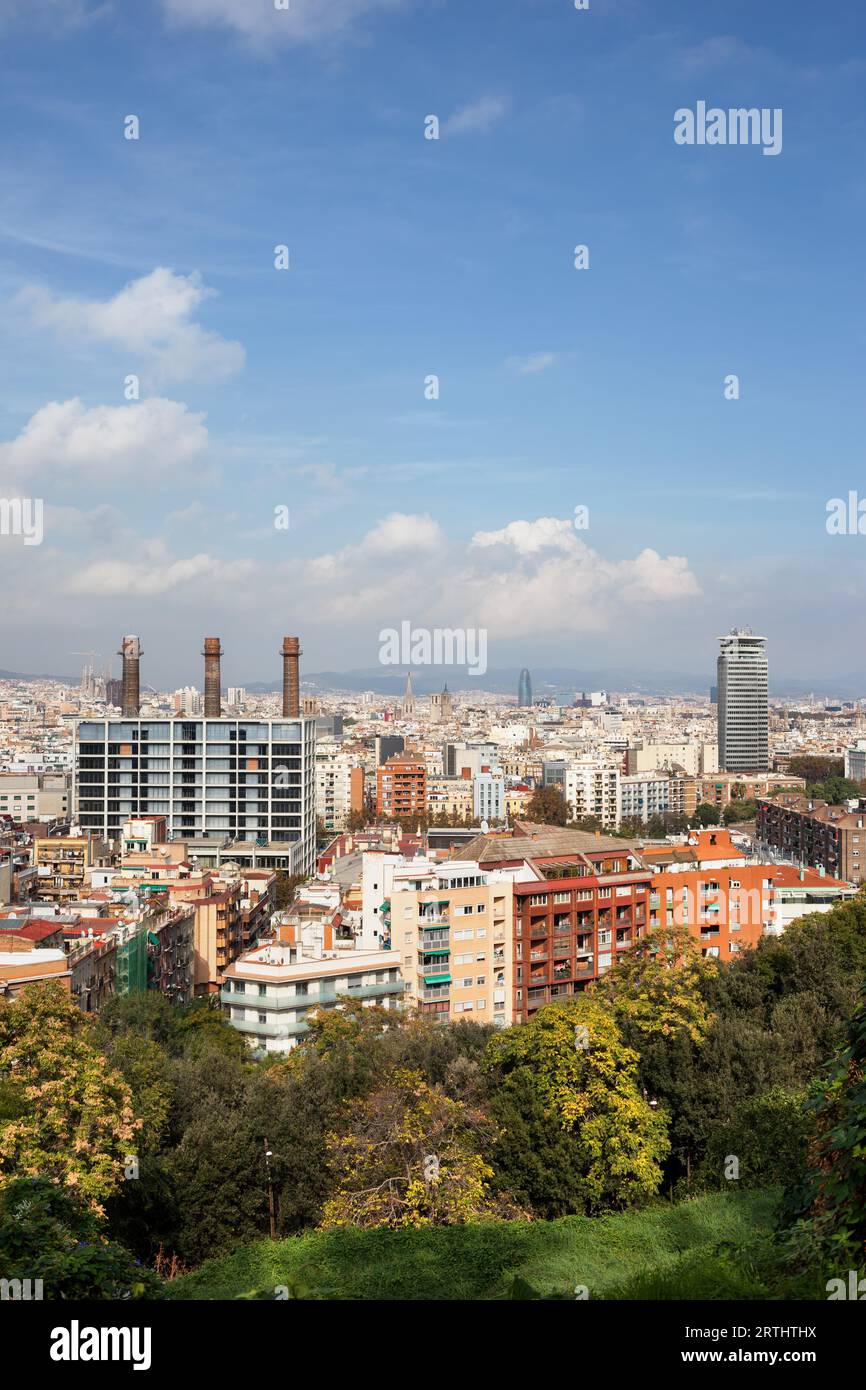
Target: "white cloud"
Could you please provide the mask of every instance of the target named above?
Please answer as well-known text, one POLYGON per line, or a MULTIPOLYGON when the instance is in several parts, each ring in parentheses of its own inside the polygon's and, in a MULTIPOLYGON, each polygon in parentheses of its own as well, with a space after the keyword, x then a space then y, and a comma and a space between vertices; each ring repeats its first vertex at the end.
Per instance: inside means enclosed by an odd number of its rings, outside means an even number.
POLYGON ((486 133, 504 117, 508 109, 508 103, 504 98, 493 96, 485 96, 477 101, 461 108, 442 123, 442 132, 446 134, 486 133))
POLYGON ((357 545, 312 559, 299 581, 310 585, 304 607, 312 622, 329 624, 334 621, 391 625, 400 619, 456 627, 485 626, 493 639, 602 631, 634 621, 645 622, 648 610, 699 595, 700 589, 685 557, 663 556, 648 547, 631 559, 610 561, 588 547, 568 519, 548 517, 513 521, 499 531, 475 533, 468 547, 447 539, 433 519, 395 515, 370 530, 357 545), (398 563, 387 566, 388 555, 394 555, 398 563))
POLYGON ((17 480, 25 490, 34 484, 67 479, 98 485, 134 481, 145 487, 163 478, 176 476, 177 470, 198 460, 207 445, 208 436, 203 414, 190 412, 183 403, 157 397, 124 406, 87 408, 79 398, 48 403, 34 414, 14 441, 0 444, 0 480, 17 480))
POLYGON ((29 287, 19 297, 37 327, 51 329, 62 336, 117 345, 136 359, 129 363, 130 371, 143 361, 149 380, 156 384, 200 379, 219 382, 240 371, 244 364, 245 354, 241 343, 224 339, 190 320, 202 302, 216 293, 204 285, 196 272, 186 277, 159 266, 148 275, 128 283, 112 299, 101 301, 55 297, 44 289, 29 287))
POLYGON ((233 588, 257 571, 253 561, 238 561, 227 563, 207 553, 201 553, 185 558, 173 558, 160 540, 142 543, 139 555, 124 560, 108 558, 93 563, 74 573, 67 586, 72 594, 98 597, 129 596, 151 597, 182 588, 185 597, 212 597, 216 585, 233 588))
POLYGON ((558 359, 557 354, 550 352, 539 352, 525 357, 512 357, 507 359, 506 366, 522 375, 529 375, 541 372, 554 365, 558 359))
POLYGON ((499 544, 510 546, 520 555, 534 554, 546 549, 573 551, 580 544, 575 534, 573 523, 566 519, 543 517, 534 521, 518 520, 497 531, 475 533, 472 539, 472 546, 485 549, 499 544))
POLYGON ((429 515, 392 513, 379 522, 365 534, 358 543, 344 547, 340 551, 321 555, 311 561, 307 572, 312 583, 322 585, 351 580, 352 591, 356 599, 358 586, 363 583, 365 571, 370 567, 378 577, 389 560, 400 561, 401 568, 405 568, 407 554, 418 561, 425 556, 440 552, 447 541, 439 526, 429 515))
POLYGON ((276 10, 274 0, 162 0, 163 9, 170 20, 178 24, 201 26, 214 25, 232 30, 252 41, 272 43, 302 43, 337 37, 372 13, 402 9, 407 0, 290 0, 290 8, 276 10))

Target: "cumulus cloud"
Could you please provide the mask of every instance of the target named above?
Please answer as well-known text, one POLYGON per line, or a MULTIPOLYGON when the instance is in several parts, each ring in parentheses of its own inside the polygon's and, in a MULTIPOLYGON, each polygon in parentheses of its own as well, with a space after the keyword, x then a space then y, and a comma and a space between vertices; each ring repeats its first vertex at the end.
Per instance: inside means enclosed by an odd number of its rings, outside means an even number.
POLYGON ((638 613, 643 621, 649 610, 699 595, 700 589, 685 557, 663 556, 649 547, 627 560, 610 560, 591 549, 575 531, 571 520, 552 517, 514 521, 499 530, 475 533, 468 545, 447 539, 434 519, 394 514, 367 533, 357 544, 311 560, 300 582, 308 585, 305 606, 313 621, 329 622, 337 613, 345 621, 394 624, 401 618, 453 627, 485 626, 493 638, 601 631, 638 613))
POLYGON ((204 329, 191 318, 202 303, 216 292, 205 286, 196 272, 186 277, 159 266, 148 275, 128 283, 111 299, 104 301, 57 297, 39 287, 29 287, 18 296, 36 327, 49 329, 66 338, 107 343, 121 348, 144 364, 148 381, 157 384, 192 380, 221 381, 240 371, 246 358, 241 344, 204 329))
POLYGON ((35 413, 15 440, 0 444, 0 476, 6 487, 16 482, 25 489, 35 483, 70 480, 80 483, 108 484, 135 481, 144 485, 176 475, 177 470, 198 461, 208 442, 203 413, 190 412, 183 403, 158 397, 123 406, 97 406, 88 409, 79 398, 48 403, 35 413))
POLYGON ((408 0, 291 0, 288 8, 276 10, 274 0, 162 0, 162 7, 168 19, 179 25, 215 26, 231 30, 254 42, 280 43, 304 43, 339 37, 369 15, 402 9, 408 0))
POLYGON ((486 133, 496 125, 505 115, 508 109, 508 102, 503 98, 495 96, 485 96, 480 99, 459 109, 442 123, 442 132, 446 134, 463 134, 486 133))
POLYGON ((545 549, 573 550, 577 542, 572 521, 551 517, 541 517, 534 521, 518 520, 497 531, 477 531, 472 538, 472 546, 479 548, 487 548, 498 545, 510 546, 520 555, 533 554, 545 549))

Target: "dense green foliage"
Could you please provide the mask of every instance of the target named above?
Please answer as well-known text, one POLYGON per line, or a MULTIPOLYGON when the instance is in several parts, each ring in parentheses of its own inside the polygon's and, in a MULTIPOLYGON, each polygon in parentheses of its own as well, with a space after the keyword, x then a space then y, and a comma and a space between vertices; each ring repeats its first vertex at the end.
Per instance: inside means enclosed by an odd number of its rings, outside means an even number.
MULTIPOLYGON (((36 1234, 11 1234, 6 1206, 4 1256, 16 1266, 15 1239, 41 1242, 56 1285, 66 1288, 148 1287, 144 1269, 197 1266, 216 1257, 243 1262, 249 1246, 250 1271, 266 1258, 277 1262, 288 1285, 325 1297, 319 1252, 345 1252, 349 1270, 364 1226, 371 1251, 397 1251, 431 1265, 464 1249, 474 1296, 504 1296, 506 1274, 545 1296, 557 1295, 556 1281, 533 1281, 531 1242, 554 1240, 550 1230, 607 1232, 610 1215, 627 1209, 637 1231, 673 1212, 699 1210, 691 1199, 709 1193, 707 1211, 748 1210, 747 1193, 786 1186, 787 1245, 755 1247, 741 1282, 729 1258, 708 1236, 680 1243, 678 1261, 607 1263, 598 1288, 619 1288, 621 1296, 675 1297, 686 1281, 726 1298, 812 1278, 809 1250, 862 1264, 864 1239, 866 904, 866 894, 801 921, 730 963, 705 962, 683 932, 644 939, 591 990, 545 1007, 522 1026, 500 1030, 464 1021, 441 1027, 427 1016, 399 1015, 355 1002, 312 1017, 305 1043, 288 1056, 256 1060, 210 999, 177 1009, 153 993, 111 1001, 94 1021, 50 988, 34 987, 0 1010, 0 1044, 8 1066, 0 1090, 0 1188, 13 1189, 19 1179, 51 1179, 54 1196, 33 1218, 36 1234), (303 1240, 270 1244, 271 1211, 275 1235, 303 1240), (387 1244, 413 1234, 420 1244, 387 1244)), ((358 1277, 345 1273, 336 1296, 359 1297, 358 1277)), ((234 1281, 251 1292, 268 1284, 250 1273, 234 1281)), ((383 1289, 397 1288, 403 1272, 383 1273, 383 1289)))
POLYGON ((592 1299, 611 1297, 622 1283, 649 1271, 658 1279, 677 1270, 685 1252, 709 1261, 725 1257, 715 1253, 724 1245, 748 1246, 770 1236, 775 1200, 771 1194, 713 1194, 673 1205, 662 1202, 642 1210, 598 1218, 574 1217, 548 1222, 510 1221, 424 1229, 332 1230, 283 1241, 262 1240, 168 1285, 169 1297, 184 1299, 224 1299, 260 1296, 273 1298, 277 1289, 300 1285, 304 1296, 319 1299, 464 1300, 509 1298, 517 1277, 532 1289, 574 1300, 576 1287, 583 1285, 592 1299))

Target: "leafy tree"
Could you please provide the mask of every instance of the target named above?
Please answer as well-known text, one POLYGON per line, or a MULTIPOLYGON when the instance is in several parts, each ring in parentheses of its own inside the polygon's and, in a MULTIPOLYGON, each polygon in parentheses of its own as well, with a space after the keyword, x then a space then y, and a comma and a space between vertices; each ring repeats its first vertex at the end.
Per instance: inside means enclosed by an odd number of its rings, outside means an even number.
POLYGON ((105 1237, 104 1224, 96 1215, 92 1206, 80 1200, 69 1187, 62 1187, 46 1177, 16 1178, 0 1189, 0 1268, 5 1279, 42 1280, 44 1298, 94 1300, 128 1298, 160 1298, 162 1286, 153 1274, 142 1267, 126 1249, 105 1237))
MULTIPOLYGON (((290 907, 295 897, 297 887, 306 880, 304 875, 296 875, 288 874, 282 871, 278 871, 275 887, 275 910, 282 911, 290 907)), ((326 833, 323 829, 322 834, 326 833)))
POLYGON ((187 1056, 194 1056, 206 1051, 220 1054, 226 1058, 238 1060, 249 1057, 249 1052, 243 1035, 230 1024, 221 1010, 217 996, 207 996, 195 1000, 178 1011, 174 1036, 174 1043, 178 1052, 187 1056))
POLYGON ((451 1099, 425 1081, 420 1072, 402 1069, 394 1070, 371 1095, 350 1105, 341 1128, 329 1136, 337 1188, 325 1204, 321 1227, 419 1227, 456 1224, 519 1214, 513 1204, 490 1190, 493 1171, 478 1151, 492 1137, 487 1115, 451 1099))
MULTIPOLYGON (((661 1164, 669 1149, 664 1114, 655 1112, 638 1090, 638 1054, 625 1045, 615 1018, 601 999, 584 994, 572 1000, 544 1007, 523 1026, 502 1030, 489 1041, 487 1053, 493 1095, 516 1074, 522 1075, 521 1095, 532 1085, 538 1102, 529 1113, 544 1114, 544 1125, 557 1126, 571 1138, 574 1156, 567 1168, 580 1174, 573 1188, 572 1210, 593 1213, 650 1197, 657 1190, 662 1176, 661 1164)), ((501 1176, 514 1190, 528 1190, 524 1173, 508 1169, 502 1152, 501 1176)), ((553 1187, 562 1190, 562 1173, 557 1173, 553 1187)))
POLYGON ((632 1045, 639 1046, 641 1036, 669 1036, 683 1031, 699 1046, 705 1039, 712 1017, 704 995, 704 981, 717 967, 702 957, 699 946, 685 925, 655 930, 636 941, 632 949, 620 956, 612 969, 605 973, 592 989, 603 997, 632 1045))
POLYGON ((804 1093, 789 1091, 779 1086, 773 1086, 763 1094, 747 1098, 737 1105, 730 1119, 713 1131, 709 1139, 706 1154, 697 1172, 698 1183, 725 1189, 729 1183, 738 1189, 779 1187, 790 1181, 793 1175, 804 1173, 810 1122, 803 1110, 804 1093), (731 1158, 737 1161, 737 1170, 731 1176, 731 1158))
POLYGON ((720 815, 718 807, 709 803, 702 802, 697 805, 695 812, 695 820, 700 827, 704 828, 719 825, 720 821, 720 815))
POLYGON ((560 789, 554 786, 536 788, 528 803, 525 817, 528 821, 549 825, 565 826, 569 819, 569 807, 560 789))
POLYGON ((740 823, 753 820, 756 814, 757 806, 756 800, 731 800, 723 810, 722 819, 725 825, 740 823))
POLYGON ((14 1000, 0 1008, 0 1068, 9 1076, 12 1092, 27 1108, 0 1128, 0 1189, 18 1176, 45 1177, 78 1193, 98 1211, 123 1178, 125 1156, 134 1150, 137 1130, 130 1089, 120 1073, 109 1066, 96 1045, 96 1021, 81 1011, 57 983, 29 986, 14 1000))
POLYGON ((840 758, 824 757, 817 755, 798 755, 790 759, 788 766, 788 773, 793 776, 803 778, 808 785, 822 782, 830 777, 841 777, 844 773, 844 760, 840 758))
POLYGON ((861 999, 847 1027, 844 1044, 812 1088, 805 1106, 817 1129, 809 1153, 806 1180, 788 1190, 786 1214, 793 1227, 793 1246, 808 1254, 816 1250, 839 1261, 840 1270, 848 1262, 861 1266, 866 1248, 866 997, 861 999))
POLYGON ((186 1128, 179 1143, 167 1157, 167 1171, 175 1191, 180 1195, 180 1224, 173 1247, 186 1262, 198 1263, 213 1255, 232 1251, 237 1245, 268 1234, 267 1171, 263 1144, 247 1113, 216 1105, 208 1113, 200 1113, 186 1128))

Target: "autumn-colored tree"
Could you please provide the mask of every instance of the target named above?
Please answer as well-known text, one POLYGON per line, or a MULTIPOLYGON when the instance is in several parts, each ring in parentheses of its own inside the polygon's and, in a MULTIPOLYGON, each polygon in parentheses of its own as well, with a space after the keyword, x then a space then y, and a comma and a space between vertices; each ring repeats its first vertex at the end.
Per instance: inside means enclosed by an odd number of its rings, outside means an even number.
POLYGON ((329 1152, 337 1186, 324 1207, 321 1227, 422 1227, 523 1215, 505 1196, 494 1195, 489 1185, 494 1172, 478 1151, 492 1139, 493 1130, 484 1111, 447 1097, 440 1088, 428 1085, 419 1071, 395 1069, 372 1094, 348 1106, 342 1127, 328 1136, 329 1152))
MULTIPOLYGON (((488 1044, 486 1062, 491 1074, 494 1119, 509 1129, 508 1103, 526 1119, 526 1092, 532 1093, 536 1127, 558 1126, 570 1141, 557 1160, 567 1171, 569 1210, 593 1213, 648 1198, 656 1192, 662 1179, 661 1165, 668 1153, 667 1122, 662 1111, 655 1111, 641 1093, 637 1081, 638 1054, 625 1045, 614 1015, 602 999, 586 994, 542 1008, 528 1022, 493 1036, 488 1044)), ((493 1152, 503 1178, 519 1198, 527 1188, 522 1169, 532 1162, 532 1133, 527 1133, 526 1153, 493 1152)), ((562 1186, 561 1176, 551 1175, 559 1190, 562 1186)))
POLYGON ((97 1048, 95 1020, 81 1011, 57 983, 29 986, 17 998, 0 1007, 0 1066, 24 1111, 0 1127, 0 1189, 19 1177, 43 1177, 71 1189, 98 1211, 124 1178, 125 1156, 135 1152, 136 1128, 129 1086, 97 1048))
POLYGON ((526 820, 540 824, 565 826, 569 818, 569 806, 560 789, 554 786, 537 788, 526 807, 526 820))
POLYGON ((702 956, 698 945, 685 925, 657 928, 638 940, 589 991, 600 995, 607 1002, 618 1022, 630 1032, 632 1027, 646 1037, 670 1037, 684 1032, 697 1046, 704 1041, 713 1018, 705 999, 703 986, 717 967, 702 956))

